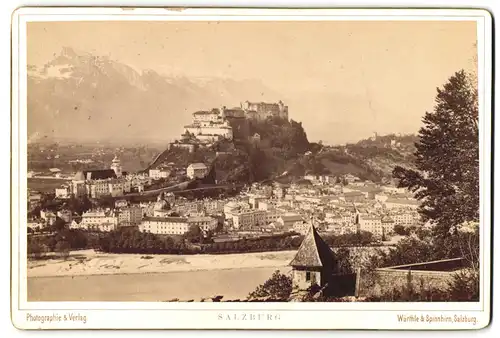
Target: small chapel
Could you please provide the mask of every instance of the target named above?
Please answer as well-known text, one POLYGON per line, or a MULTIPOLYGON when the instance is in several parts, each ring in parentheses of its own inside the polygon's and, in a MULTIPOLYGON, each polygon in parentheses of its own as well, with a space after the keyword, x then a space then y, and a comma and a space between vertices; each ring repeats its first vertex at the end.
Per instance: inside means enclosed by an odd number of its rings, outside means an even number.
POLYGON ((332 286, 334 276, 338 271, 338 264, 334 254, 330 248, 321 237, 312 223, 311 224, 295 256, 289 265, 292 267, 292 281, 293 289, 300 291, 306 290, 315 284, 323 288, 327 289, 332 286))

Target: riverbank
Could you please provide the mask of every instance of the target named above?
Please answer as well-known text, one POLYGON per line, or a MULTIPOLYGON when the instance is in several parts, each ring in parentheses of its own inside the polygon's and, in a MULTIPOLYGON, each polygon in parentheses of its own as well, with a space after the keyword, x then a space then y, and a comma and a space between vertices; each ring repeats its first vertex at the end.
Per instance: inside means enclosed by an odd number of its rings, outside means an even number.
POLYGON ((214 255, 154 255, 97 253, 92 250, 73 251, 66 259, 60 258, 55 258, 39 260, 28 260, 27 277, 34 277, 89 276, 96 275, 143 274, 181 272, 236 269, 249 268, 267 268, 286 267, 293 258, 296 251, 288 251, 253 253, 214 255))

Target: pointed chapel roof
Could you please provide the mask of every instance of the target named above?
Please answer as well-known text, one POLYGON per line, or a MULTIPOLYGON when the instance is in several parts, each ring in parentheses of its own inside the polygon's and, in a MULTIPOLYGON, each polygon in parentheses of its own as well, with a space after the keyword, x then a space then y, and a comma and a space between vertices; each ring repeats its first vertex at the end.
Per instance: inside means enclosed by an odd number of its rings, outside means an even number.
POLYGON ((294 258, 289 265, 293 267, 322 267, 330 269, 336 269, 336 261, 333 253, 329 246, 324 241, 319 235, 313 224, 310 227, 294 258))

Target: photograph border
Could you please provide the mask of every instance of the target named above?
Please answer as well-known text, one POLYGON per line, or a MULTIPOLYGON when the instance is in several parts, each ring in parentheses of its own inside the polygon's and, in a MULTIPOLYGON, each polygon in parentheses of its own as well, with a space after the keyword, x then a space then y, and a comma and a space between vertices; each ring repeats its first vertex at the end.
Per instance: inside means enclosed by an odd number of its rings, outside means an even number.
MULTIPOLYGON (((12 24, 12 127, 11 157, 12 205, 11 229, 12 259, 11 269, 12 291, 12 320, 16 326, 28 329, 47 328, 179 328, 191 329, 202 328, 323 329, 371 328, 376 329, 472 329, 487 326, 490 320, 491 264, 492 203, 493 189, 491 152, 493 139, 492 130, 492 20, 490 12, 480 9, 292 9, 196 8, 173 9, 153 8, 67 7, 23 7, 14 12, 12 24), (26 227, 21 227, 26 221, 26 181, 27 165, 25 155, 27 151, 26 117, 26 23, 34 21, 60 21, 63 15, 63 21, 198 21, 217 20, 238 21, 242 20, 265 21, 310 21, 314 20, 337 21, 386 21, 388 17, 395 21, 417 20, 422 21, 476 21, 478 29, 478 61, 480 128, 480 184, 481 282, 480 303, 418 303, 418 312, 414 303, 223 303, 99 302, 27 302, 27 272, 26 227), (393 313, 402 314, 453 314, 474 315, 481 319, 476 326, 441 323, 439 327, 423 323, 399 323, 393 313), (54 321, 42 323, 26 321, 26 313, 45 315, 56 312, 75 313, 89 313, 89 319, 86 324, 54 321), (121 324, 115 326, 109 314, 107 320, 98 320, 103 312, 119 312, 122 319, 125 312, 139 312, 151 314, 151 319, 129 327, 120 320, 121 324), (276 319, 252 321, 216 319, 221 316, 243 313, 264 313, 276 319), (333 311, 337 317, 343 312, 358 311, 357 320, 347 318, 334 323, 329 322, 324 315, 333 311), (308 312, 310 317, 318 317, 312 324, 301 328, 299 318, 303 318, 308 312), (168 313, 169 318, 178 317, 180 326, 173 321, 155 323, 162 313, 168 313), (205 316, 204 312, 215 312, 216 316, 205 316), (371 313, 375 320, 367 320, 371 313), (201 319, 195 324, 193 317, 201 319), (93 308, 86 308, 91 303, 93 308)), ((129 313, 125 317, 133 318, 135 314, 129 313)))

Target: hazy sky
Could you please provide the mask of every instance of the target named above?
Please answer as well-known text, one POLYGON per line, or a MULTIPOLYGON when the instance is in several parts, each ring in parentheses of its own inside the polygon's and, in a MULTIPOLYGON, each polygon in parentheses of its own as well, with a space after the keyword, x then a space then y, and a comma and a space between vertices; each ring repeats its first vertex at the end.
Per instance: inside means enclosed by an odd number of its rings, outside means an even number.
MULTIPOLYGON (((404 111, 406 116, 400 120, 410 127, 402 128, 417 131, 423 114, 432 107, 437 87, 442 85, 454 72, 462 68, 469 69, 475 52, 476 32, 476 22, 393 22, 161 22, 99 22, 41 23, 31 24, 28 37, 28 64, 41 65, 60 52, 62 46, 68 46, 100 55, 108 55, 112 58, 130 65, 137 69, 153 69, 161 73, 201 77, 212 76, 240 79, 258 78, 266 85, 282 93, 287 97, 296 97, 299 92, 335 93, 365 100, 369 110, 369 102, 375 98, 390 111, 404 111)), ((378 119, 394 119, 394 115, 379 113, 378 119)))

